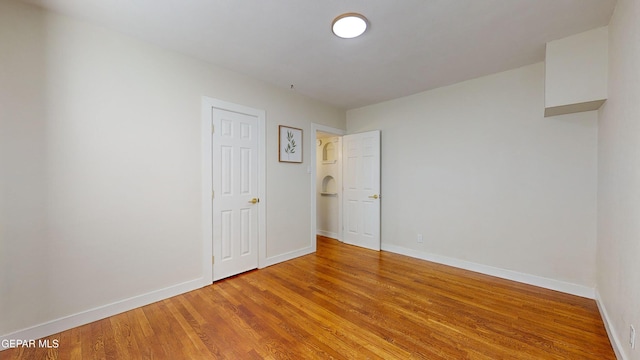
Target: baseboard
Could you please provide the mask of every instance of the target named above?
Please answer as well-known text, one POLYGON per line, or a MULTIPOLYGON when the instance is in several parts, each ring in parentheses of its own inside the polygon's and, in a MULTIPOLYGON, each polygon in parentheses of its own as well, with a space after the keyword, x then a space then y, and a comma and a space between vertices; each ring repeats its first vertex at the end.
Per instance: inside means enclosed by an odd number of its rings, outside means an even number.
POLYGON ((264 263, 260 264, 260 268, 262 268, 277 264, 286 261, 315 252, 315 248, 308 246, 308 247, 290 252, 276 256, 264 259, 264 263))
POLYGON ((8 349, 4 346, 10 339, 34 340, 49 336, 75 327, 83 325, 128 311, 143 306, 203 287, 209 284, 204 283, 202 278, 200 278, 129 298, 74 314, 37 325, 5 335, 0 336, 0 351, 8 349))
POLYGON ((587 298, 594 299, 595 295, 594 289, 589 287, 565 282, 523 273, 470 262, 440 255, 423 252, 388 244, 382 244, 380 249, 445 265, 480 273, 505 279, 536 286, 562 292, 587 298))
POLYGON ((338 239, 338 234, 334 232, 331 232, 322 230, 318 230, 316 231, 317 235, 318 235, 334 239, 338 239))
POLYGON ((595 292, 595 300, 603 320, 604 326, 617 359, 622 360, 626 360, 627 358, 623 350, 623 347, 619 340, 620 339, 617 333, 604 304, 603 304, 598 290, 596 287, 595 292))

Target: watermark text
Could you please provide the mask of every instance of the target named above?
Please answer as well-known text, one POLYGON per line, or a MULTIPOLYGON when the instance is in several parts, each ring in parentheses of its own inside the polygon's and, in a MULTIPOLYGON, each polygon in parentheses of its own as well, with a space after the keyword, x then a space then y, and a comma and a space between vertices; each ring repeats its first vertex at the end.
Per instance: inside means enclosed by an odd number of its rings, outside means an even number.
POLYGON ((37 340, 33 339, 3 339, 0 344, 1 347, 5 349, 14 348, 59 348, 59 339, 41 339, 37 340))

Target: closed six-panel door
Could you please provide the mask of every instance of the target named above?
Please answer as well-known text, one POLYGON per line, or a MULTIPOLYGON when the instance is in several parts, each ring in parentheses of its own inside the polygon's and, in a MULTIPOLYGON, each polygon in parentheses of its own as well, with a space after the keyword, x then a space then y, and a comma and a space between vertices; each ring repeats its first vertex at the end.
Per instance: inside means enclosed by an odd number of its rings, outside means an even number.
POLYGON ((258 178, 258 162, 257 155, 258 143, 257 134, 258 128, 257 124, 258 120, 255 116, 219 109, 213 109, 213 139, 212 160, 214 197, 213 202, 213 280, 219 280, 258 267, 258 178))

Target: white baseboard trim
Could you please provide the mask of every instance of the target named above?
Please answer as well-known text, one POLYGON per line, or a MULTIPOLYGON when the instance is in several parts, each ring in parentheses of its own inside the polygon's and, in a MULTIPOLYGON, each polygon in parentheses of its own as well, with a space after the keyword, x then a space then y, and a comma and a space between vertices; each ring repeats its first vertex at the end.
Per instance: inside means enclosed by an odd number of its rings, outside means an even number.
POLYGON ((625 354, 623 350, 624 348, 621 343, 620 338, 617 333, 604 304, 603 303, 601 297, 597 288, 595 290, 595 299, 602 318, 608 336, 617 359, 622 360, 628 359, 625 354))
POLYGON ((265 259, 263 264, 260 265, 260 268, 262 268, 277 264, 286 261, 315 252, 315 248, 312 247, 314 246, 310 246, 305 248, 297 250, 265 259))
POLYGON ((331 232, 322 230, 318 230, 316 231, 317 235, 323 236, 335 239, 338 239, 338 234, 334 232, 331 232))
POLYGON ((182 283, 108 304, 50 321, 24 329, 8 334, 0 336, 0 351, 8 349, 4 346, 10 339, 35 340, 55 334, 72 328, 90 323, 111 316, 175 296, 184 293, 206 286, 211 284, 204 283, 202 278, 193 280, 182 283))
POLYGON ((589 287, 523 273, 480 264, 430 253, 423 252, 389 244, 382 244, 380 249, 404 255, 471 271, 527 284, 549 289, 592 299, 595 297, 594 289, 589 287))

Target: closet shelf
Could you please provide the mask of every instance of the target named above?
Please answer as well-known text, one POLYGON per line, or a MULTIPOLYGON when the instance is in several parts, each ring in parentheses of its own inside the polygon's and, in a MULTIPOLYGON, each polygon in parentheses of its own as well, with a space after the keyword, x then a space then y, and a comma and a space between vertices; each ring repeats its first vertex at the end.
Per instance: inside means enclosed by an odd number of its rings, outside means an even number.
POLYGON ((321 192, 320 194, 323 196, 335 196, 339 195, 337 193, 329 192, 321 192))

